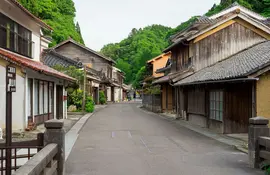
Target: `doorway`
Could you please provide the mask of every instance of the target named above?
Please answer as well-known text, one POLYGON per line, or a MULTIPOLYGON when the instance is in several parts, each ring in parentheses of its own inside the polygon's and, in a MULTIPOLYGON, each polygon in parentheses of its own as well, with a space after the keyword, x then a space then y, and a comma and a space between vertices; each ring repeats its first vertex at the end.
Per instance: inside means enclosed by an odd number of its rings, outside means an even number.
POLYGON ((59 119, 63 119, 63 86, 57 85, 56 90, 56 118, 59 119))

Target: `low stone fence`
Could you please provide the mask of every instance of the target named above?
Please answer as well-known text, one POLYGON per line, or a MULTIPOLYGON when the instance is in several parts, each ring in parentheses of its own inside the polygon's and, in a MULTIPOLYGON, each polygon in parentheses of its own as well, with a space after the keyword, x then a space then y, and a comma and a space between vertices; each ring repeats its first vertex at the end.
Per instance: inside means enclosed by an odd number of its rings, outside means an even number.
POLYGON ((34 156, 14 173, 13 175, 41 175, 39 174, 46 175, 63 175, 64 173, 65 151, 65 133, 63 127, 64 123, 63 120, 52 120, 45 122, 46 132, 45 130, 44 137, 44 143, 45 147, 34 156))
POLYGON ((158 113, 162 111, 161 108, 161 95, 159 94, 143 94, 142 103, 144 108, 146 108, 146 109, 151 111, 154 112, 158 113))
POLYGON ((254 168, 259 168, 261 163, 265 161, 270 161, 270 131, 268 126, 269 120, 265 118, 261 117, 255 117, 257 118, 253 118, 249 119, 249 130, 248 134, 249 140, 248 146, 249 152, 249 162, 251 167, 254 168))

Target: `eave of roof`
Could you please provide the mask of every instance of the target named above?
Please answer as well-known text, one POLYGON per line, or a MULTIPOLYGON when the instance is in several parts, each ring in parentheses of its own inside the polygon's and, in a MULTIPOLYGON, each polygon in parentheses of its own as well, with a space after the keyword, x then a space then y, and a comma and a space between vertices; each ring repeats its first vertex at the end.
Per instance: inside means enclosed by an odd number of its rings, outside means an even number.
POLYGON ((34 15, 23 6, 16 0, 8 0, 18 7, 29 16, 35 20, 37 22, 44 28, 49 30, 53 30, 52 27, 51 27, 44 22, 40 19, 34 15))
POLYGON ((170 50, 169 52, 163 53, 156 57, 146 62, 149 63, 150 63, 159 59, 163 57, 164 56, 171 54, 170 50))
POLYGON ((266 67, 270 66, 270 40, 265 42, 261 43, 244 50, 236 54, 231 56, 226 59, 216 63, 215 64, 200 70, 196 72, 188 77, 181 80, 174 84, 177 86, 180 86, 188 84, 201 84, 204 82, 213 82, 217 81, 243 78, 247 78, 251 75, 265 68, 266 67))
POLYGON ((171 69, 172 65, 171 63, 169 66, 158 69, 157 69, 155 73, 162 73, 166 71, 171 69))
POLYGON ((40 62, 34 61, 19 55, 13 53, 5 50, 4 49, 0 49, 0 57, 12 63, 20 66, 29 68, 35 71, 41 72, 41 73, 59 78, 74 82, 77 81, 77 80, 63 73, 57 71, 47 66, 40 62))
POLYGON ((258 19, 259 20, 265 20, 266 18, 259 14, 253 11, 248 9, 243 6, 240 5, 236 2, 235 1, 232 5, 218 13, 209 17, 210 19, 214 19, 219 18, 219 17, 231 12, 235 10, 239 9, 244 12, 253 17, 258 19))
POLYGON ((243 20, 248 22, 253 25, 265 32, 269 34, 270 34, 270 28, 266 25, 260 21, 256 20, 255 20, 244 14, 243 14, 240 12, 239 14, 235 14, 209 27, 201 31, 196 34, 191 36, 192 37, 187 38, 187 41, 190 41, 212 29, 213 29, 222 24, 230 20, 232 20, 236 18, 239 18, 243 20))
POLYGON ((77 46, 88 51, 89 52, 90 52, 106 60, 115 64, 116 64, 116 62, 110 58, 108 58, 101 54, 81 44, 75 41, 71 38, 68 39, 60 43, 53 47, 52 48, 52 49, 56 49, 68 43, 68 42, 72 43, 77 46))
POLYGON ((84 66, 79 62, 72 59, 60 54, 53 49, 47 49, 42 52, 44 52, 42 56, 43 57, 47 56, 47 54, 51 54, 55 56, 65 60, 73 64, 74 65, 76 65, 76 67, 81 68, 84 66))
POLYGON ((270 34, 270 27, 268 26, 263 22, 259 20, 256 20, 252 18, 247 15, 242 11, 238 11, 238 12, 232 14, 221 20, 214 23, 208 27, 205 28, 190 36, 186 36, 179 39, 179 41, 177 41, 165 49, 163 52, 167 52, 171 50, 173 48, 181 43, 186 41, 190 41, 195 38, 205 33, 210 30, 215 28, 228 21, 238 17, 246 21, 255 26, 261 30, 265 32, 270 34))

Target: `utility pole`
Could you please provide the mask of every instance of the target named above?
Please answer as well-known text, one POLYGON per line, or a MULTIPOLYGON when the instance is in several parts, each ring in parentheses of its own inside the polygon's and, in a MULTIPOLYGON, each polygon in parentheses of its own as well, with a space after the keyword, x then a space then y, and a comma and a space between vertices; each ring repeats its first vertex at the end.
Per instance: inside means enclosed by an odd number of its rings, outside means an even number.
POLYGON ((87 81, 86 74, 86 66, 84 66, 84 74, 83 89, 83 99, 82 106, 82 110, 85 111, 85 106, 86 96, 85 91, 86 93, 86 79, 87 81))
POLYGON ((15 92, 16 92, 16 67, 14 66, 8 65, 6 68, 6 148, 7 146, 6 155, 6 175, 11 175, 12 169, 12 161, 11 163, 12 156, 12 152, 10 148, 12 145, 12 93, 15 92))

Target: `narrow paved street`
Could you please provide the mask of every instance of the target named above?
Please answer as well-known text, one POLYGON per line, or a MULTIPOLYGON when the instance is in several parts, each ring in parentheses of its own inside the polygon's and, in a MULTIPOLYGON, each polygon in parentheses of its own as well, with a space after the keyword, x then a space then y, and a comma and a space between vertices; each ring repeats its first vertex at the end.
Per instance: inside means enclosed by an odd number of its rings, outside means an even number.
POLYGON ((216 141, 212 140, 194 132, 170 122, 153 114, 150 114, 137 108, 137 104, 112 104, 103 110, 98 112, 90 118, 81 131, 78 139, 66 163, 66 174, 71 175, 177 175, 233 175, 256 174, 262 174, 264 173, 248 168, 247 162, 248 156, 216 141))

